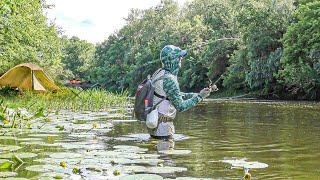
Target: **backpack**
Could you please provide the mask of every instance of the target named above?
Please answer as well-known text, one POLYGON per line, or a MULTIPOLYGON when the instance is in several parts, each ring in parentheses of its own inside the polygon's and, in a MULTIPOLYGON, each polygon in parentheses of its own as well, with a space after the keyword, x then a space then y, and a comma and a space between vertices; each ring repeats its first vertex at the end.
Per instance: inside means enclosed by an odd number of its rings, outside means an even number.
MULTIPOLYGON (((158 104, 153 105, 153 101, 155 93, 155 88, 153 84, 159 80, 163 79, 163 77, 157 78, 156 80, 152 80, 152 79, 149 74, 147 78, 141 83, 139 84, 135 94, 134 112, 134 116, 139 120, 142 121, 146 121, 147 115, 157 107, 164 99, 163 99, 157 103, 158 104)), ((156 71, 155 74, 157 74, 163 69, 160 69, 156 71)))

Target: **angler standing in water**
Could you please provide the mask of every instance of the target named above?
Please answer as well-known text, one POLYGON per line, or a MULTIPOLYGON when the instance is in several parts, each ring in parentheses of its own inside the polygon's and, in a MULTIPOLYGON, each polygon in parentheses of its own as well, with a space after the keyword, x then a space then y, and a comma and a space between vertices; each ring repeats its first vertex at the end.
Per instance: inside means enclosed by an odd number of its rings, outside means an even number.
POLYGON ((157 127, 152 129, 148 128, 149 133, 151 137, 157 139, 168 140, 172 139, 175 132, 175 128, 173 122, 177 111, 184 111, 189 109, 195 106, 205 98, 209 96, 212 91, 216 91, 218 90, 216 85, 202 89, 199 93, 184 93, 180 91, 180 89, 177 77, 183 59, 187 54, 187 50, 182 50, 178 47, 171 45, 166 45, 161 51, 160 55, 160 59, 162 63, 162 68, 156 71, 151 78, 155 87, 153 104, 155 105, 158 111, 158 123, 157 127))

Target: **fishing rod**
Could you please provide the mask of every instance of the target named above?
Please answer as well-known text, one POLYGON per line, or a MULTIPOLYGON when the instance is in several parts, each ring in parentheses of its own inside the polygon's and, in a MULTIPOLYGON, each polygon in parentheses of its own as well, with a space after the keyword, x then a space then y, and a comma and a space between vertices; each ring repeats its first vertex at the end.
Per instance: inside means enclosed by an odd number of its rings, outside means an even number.
POLYGON ((230 40, 238 40, 241 38, 235 37, 232 37, 228 38, 221 38, 213 40, 209 41, 211 40, 207 40, 203 42, 201 42, 197 45, 193 46, 190 47, 189 50, 193 50, 197 48, 199 49, 203 47, 203 46, 207 46, 208 45, 219 41, 230 40))
MULTIPOLYGON (((199 44, 192 46, 188 48, 186 48, 190 51, 191 51, 197 48, 199 49, 205 46, 215 43, 219 41, 230 40, 238 40, 241 38, 235 37, 231 37, 229 38, 222 38, 209 41, 211 40, 209 40, 203 41, 205 42, 200 42, 199 44)), ((140 67, 138 69, 146 66, 152 64, 159 62, 160 62, 160 59, 156 59, 156 60, 148 62, 142 65, 140 65, 140 67)), ((188 59, 183 60, 186 61, 193 62, 195 61, 188 59)))
POLYGON ((209 80, 209 87, 213 85, 216 85, 222 78, 224 74, 225 73, 221 74, 219 78, 213 83, 212 82, 210 78, 208 78, 209 80))
MULTIPOLYGON (((192 46, 188 48, 187 47, 188 51, 193 51, 195 49, 199 49, 205 46, 207 46, 214 43, 221 41, 230 40, 238 41, 241 38, 237 37, 223 37, 225 38, 221 38, 213 40, 207 40, 196 45, 192 46)), ((211 88, 219 82, 222 78, 225 73, 226 72, 222 73, 218 79, 213 83, 211 79, 208 76, 209 82, 209 88, 211 88)), ((156 59, 156 60, 148 62, 142 65, 140 65, 140 67, 135 70, 138 70, 144 68, 144 67, 155 63, 160 62, 160 59, 156 59)), ((191 60, 195 58, 190 57, 192 58, 188 59, 183 60, 185 61, 192 62, 192 63, 196 61, 191 60)), ((217 88, 213 90, 216 91, 219 89, 217 88)))
MULTIPOLYGON (((209 40, 204 41, 206 42, 202 42, 195 46, 189 48, 189 50, 199 49, 205 46, 215 43, 219 41, 230 40, 238 40, 241 38, 235 37, 231 37, 227 38, 221 38, 209 41, 209 40)), ((207 76, 209 81, 209 85, 208 87, 214 91, 218 91, 218 88, 212 89, 214 86, 215 85, 220 81, 225 73, 226 72, 222 73, 218 79, 214 82, 212 82, 212 80, 207 76)), ((192 63, 192 60, 191 61, 192 63)))

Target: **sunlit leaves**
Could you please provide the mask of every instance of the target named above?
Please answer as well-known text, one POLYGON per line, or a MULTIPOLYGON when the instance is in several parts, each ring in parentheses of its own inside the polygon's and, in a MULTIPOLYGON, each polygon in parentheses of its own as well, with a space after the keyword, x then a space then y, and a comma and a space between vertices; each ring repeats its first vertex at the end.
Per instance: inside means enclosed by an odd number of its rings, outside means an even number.
POLYGON ((288 30, 283 39, 284 47, 284 55, 281 62, 284 67, 280 74, 284 81, 282 81, 293 95, 298 96, 305 96, 299 98, 305 98, 316 99, 320 97, 320 73, 319 69, 320 59, 319 53, 320 45, 320 21, 319 17, 320 1, 313 1, 315 2, 306 3, 306 5, 301 5, 294 14, 294 21, 288 28, 288 30))
POLYGON ((95 49, 94 45, 78 38, 77 37, 73 37, 69 39, 66 38, 62 38, 63 45, 62 48, 63 53, 62 62, 65 67, 65 70, 70 73, 60 75, 65 77, 66 78, 74 78, 89 79, 88 75, 90 67, 92 67, 95 49))
POLYGON ((40 1, 34 0, 22 0, 18 1, 10 0, 5 0, 0 2, 0 60, 0 74, 5 72, 10 68, 20 63, 31 62, 35 63, 45 68, 48 73, 54 77, 61 72, 62 68, 60 61, 61 56, 60 45, 60 40, 58 37, 57 31, 53 25, 48 25, 47 20, 43 12, 43 7, 40 1))

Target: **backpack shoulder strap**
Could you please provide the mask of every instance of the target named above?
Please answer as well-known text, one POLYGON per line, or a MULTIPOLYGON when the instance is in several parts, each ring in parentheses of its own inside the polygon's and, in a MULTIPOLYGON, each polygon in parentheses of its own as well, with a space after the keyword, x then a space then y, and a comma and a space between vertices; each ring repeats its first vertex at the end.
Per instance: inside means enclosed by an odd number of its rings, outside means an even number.
MULTIPOLYGON (((162 79, 164 79, 164 76, 163 78, 164 74, 163 76, 161 76, 155 79, 152 79, 152 82, 153 84, 162 79)), ((157 70, 152 77, 152 78, 158 75, 163 69, 161 68, 157 70)))
POLYGON ((151 77, 153 78, 154 77, 158 74, 159 74, 162 69, 163 68, 160 68, 156 70, 151 77))
MULTIPOLYGON (((159 97, 160 95, 155 92, 154 91, 155 96, 157 96, 162 99, 154 105, 152 109, 153 110, 162 102, 168 98, 164 96, 159 97)), ((166 74, 163 75, 157 78, 152 80, 152 84, 153 84, 160 80, 164 79, 166 74)), ((159 74, 163 69, 162 68, 158 70, 156 74, 155 72, 155 75, 159 74)))

